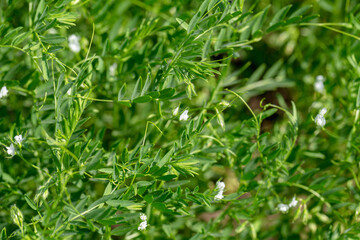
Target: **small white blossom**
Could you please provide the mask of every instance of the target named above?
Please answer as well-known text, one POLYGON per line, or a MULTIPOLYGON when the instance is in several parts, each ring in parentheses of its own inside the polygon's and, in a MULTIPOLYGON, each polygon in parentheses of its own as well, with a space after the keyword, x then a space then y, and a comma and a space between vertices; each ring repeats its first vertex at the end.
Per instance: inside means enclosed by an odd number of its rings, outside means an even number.
POLYGON ((146 229, 147 227, 147 216, 145 214, 141 213, 140 216, 140 218, 142 221, 139 226, 138 229, 139 230, 141 231, 146 229))
POLYGON ((219 190, 219 191, 215 197, 213 198, 216 200, 220 200, 224 198, 223 194, 225 187, 225 183, 221 181, 220 181, 216 183, 216 189, 219 190))
POLYGON ((6 97, 8 93, 8 91, 6 87, 7 86, 3 86, 0 91, 0 100, 2 97, 6 97))
POLYGON ((72 92, 72 89, 70 87, 67 91, 67 95, 71 96, 72 92))
POLYGON ((109 68, 110 76, 115 76, 117 67, 118 67, 117 63, 112 64, 109 68))
POLYGON ((321 127, 322 127, 326 124, 326 120, 325 119, 324 114, 326 114, 327 110, 326 108, 322 108, 319 113, 315 118, 314 120, 317 125, 321 127))
POLYGON ((216 200, 220 200, 224 198, 223 193, 224 192, 220 190, 214 198, 216 200))
POLYGON ((69 48, 75 53, 77 53, 81 50, 79 41, 79 37, 73 34, 69 36, 68 40, 69 44, 69 48))
POLYGON ((321 115, 325 115, 327 111, 327 109, 326 108, 322 108, 319 113, 321 115))
POLYGON ((79 3, 81 1, 79 0, 74 0, 70 3, 73 5, 75 5, 79 3))
POLYGON ((13 157, 15 154, 15 149, 13 144, 11 143, 12 144, 8 147, 6 147, 7 151, 7 153, 13 157))
POLYGON ((280 212, 285 213, 287 213, 289 209, 289 206, 286 204, 281 203, 279 204, 278 204, 277 208, 280 212))
POLYGON ((216 189, 221 190, 219 191, 223 191, 225 188, 225 183, 221 181, 219 182, 217 182, 216 185, 216 189))
POLYGON ((321 127, 325 126, 326 122, 326 121, 323 115, 319 114, 315 117, 315 120, 314 120, 317 125, 321 127))
POLYGON ((316 80, 314 84, 314 87, 315 91, 320 92, 318 93, 323 93, 325 89, 324 87, 324 83, 325 79, 324 76, 320 75, 319 74, 316 78, 316 80))
POLYGON ((172 112, 173 116, 176 116, 177 115, 179 111, 179 107, 177 107, 173 110, 173 114, 172 112))
POLYGON ((288 206, 291 207, 289 208, 296 207, 298 203, 298 201, 296 199, 295 195, 292 199, 292 200, 288 206))
POLYGON ((147 220, 147 216, 145 214, 141 213, 140 215, 140 219, 143 221, 146 221, 147 220))
POLYGON ((144 222, 141 222, 138 228, 138 230, 142 231, 145 230, 146 230, 147 226, 147 221, 142 221, 144 222))
POLYGON ((325 77, 323 75, 319 75, 316 77, 316 81, 323 82, 325 81, 325 77))
POLYGON ((317 81, 314 83, 314 87, 315 91, 320 93, 324 92, 324 83, 319 81, 317 81))
POLYGON ((189 116, 188 115, 188 110, 185 110, 180 116, 179 120, 181 121, 185 121, 188 120, 189 116))
POLYGON ((21 144, 24 139, 23 138, 21 134, 14 137, 14 138, 17 144, 21 144))

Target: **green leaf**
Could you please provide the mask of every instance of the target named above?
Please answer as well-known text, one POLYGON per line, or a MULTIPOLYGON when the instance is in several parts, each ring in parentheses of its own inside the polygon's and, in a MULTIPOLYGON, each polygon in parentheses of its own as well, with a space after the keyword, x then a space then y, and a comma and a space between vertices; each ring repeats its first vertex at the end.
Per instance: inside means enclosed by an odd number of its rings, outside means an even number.
POLYGON ((306 151, 302 154, 304 155, 311 158, 325 159, 325 155, 319 152, 314 152, 306 151))
POLYGON ((142 82, 141 84, 142 80, 141 76, 140 76, 137 81, 136 83, 132 94, 131 99, 132 100, 136 98, 140 95, 142 84, 142 82))
POLYGON ((188 29, 188 24, 183 20, 179 18, 176 18, 176 20, 180 25, 181 27, 187 31, 188 29))
POLYGON ((118 101, 122 100, 125 95, 126 91, 126 83, 124 83, 120 89, 118 93, 118 101))
POLYGON ((131 102, 135 103, 143 103, 150 102, 152 98, 148 95, 143 95, 145 96, 140 96, 136 98, 131 102))
POLYGON ((144 96, 147 92, 151 84, 151 75, 150 71, 147 75, 147 77, 144 85, 141 92, 141 96, 144 96))
POLYGON ((261 120, 263 120, 271 116, 277 112, 279 110, 275 108, 272 108, 267 110, 263 112, 262 111, 261 120))
POLYGON ((271 26, 280 22, 284 19, 286 15, 292 6, 291 4, 288 5, 282 8, 278 11, 277 12, 273 18, 272 19, 270 23, 270 27, 271 26))
POLYGON ((169 181, 177 177, 177 175, 169 174, 171 175, 165 175, 158 178, 159 180, 168 181, 169 181))
POLYGON ((109 200, 105 202, 112 207, 121 207, 126 208, 130 210, 139 210, 144 206, 143 204, 132 201, 126 200, 109 200))
POLYGON ((107 208, 101 208, 95 209, 91 211, 90 212, 85 214, 85 217, 89 219, 100 220, 105 219, 103 218, 108 218, 110 216, 114 215, 116 212, 116 210, 110 207, 105 207, 107 208))
POLYGON ((190 183, 190 180, 177 180, 179 181, 168 182, 164 183, 163 187, 166 188, 174 188, 190 183))
POLYGON ((279 60, 268 69, 264 75, 264 79, 272 78, 276 76, 280 70, 280 68, 281 68, 283 64, 283 60, 281 59, 279 60))
POLYGON ((3 229, 1 231, 0 236, 0 240, 7 240, 8 238, 7 239, 6 229, 4 226, 3 229))
POLYGON ((203 60, 207 58, 209 54, 211 45, 212 35, 212 31, 209 35, 204 47, 202 53, 202 58, 203 60))
POLYGON ((73 0, 61 0, 57 1, 57 2, 55 6, 56 8, 60 8, 65 6, 71 2, 73 0))
POLYGON ((267 65, 263 64, 259 66, 253 73, 250 77, 248 81, 247 85, 251 83, 253 83, 259 81, 261 77, 265 71, 266 70, 266 66, 267 65))
POLYGON ((207 10, 208 11, 210 11, 213 7, 219 0, 211 0, 208 5, 207 10))
POLYGON ((170 213, 170 214, 174 212, 170 210, 169 210, 164 203, 160 202, 156 202, 152 203, 152 206, 156 209, 160 210, 162 212, 166 213, 170 213))
POLYGON ((170 158, 174 152, 174 146, 170 151, 169 150, 167 154, 165 154, 165 155, 157 164, 158 167, 160 168, 170 161, 170 158))
POLYGON ((35 15, 35 22, 38 21, 39 18, 42 13, 44 12, 46 4, 45 6, 45 0, 41 0, 38 5, 37 8, 35 15))
POLYGON ((129 100, 122 100, 118 101, 118 103, 124 105, 128 107, 129 107, 133 106, 131 105, 131 101, 129 100))
POLYGON ((199 11, 201 14, 202 16, 204 14, 208 7, 210 0, 206 0, 204 1, 203 1, 199 9, 199 11))
POLYGON ((139 187, 149 186, 153 184, 155 182, 144 181, 140 181, 135 184, 139 187))
POLYGON ((57 19, 55 18, 50 22, 48 23, 41 26, 41 25, 39 25, 40 27, 37 28, 37 32, 40 33, 41 33, 48 30, 56 25, 57 19))
POLYGON ((192 18, 190 21, 190 22, 187 29, 187 33, 189 34, 191 32, 198 22, 201 16, 201 13, 199 12, 197 12, 192 18))
POLYGON ((11 45, 18 45, 20 44, 28 38, 31 34, 30 32, 26 32, 22 33, 15 37, 12 42, 11 45))
POLYGON ((162 100, 166 100, 171 98, 175 93, 175 88, 167 88, 165 89, 160 91, 160 96, 158 98, 162 100))
POLYGON ((43 77, 45 81, 48 81, 50 77, 49 72, 48 64, 46 56, 47 55, 43 53, 42 58, 41 64, 42 66, 43 77))
POLYGON ((64 49, 64 47, 60 46, 51 46, 48 50, 49 53, 53 53, 64 49))
POLYGON ((152 92, 148 92, 147 95, 151 96, 153 98, 159 98, 160 96, 160 92, 156 91, 152 92))
POLYGON ((109 194, 111 195, 106 195, 93 202, 89 207, 88 209, 91 209, 97 206, 101 205, 106 202, 116 197, 116 195, 114 194, 109 194))
POLYGON ((1 43, 4 44, 8 43, 10 40, 14 40, 13 39, 18 32, 22 29, 23 29, 23 27, 20 27, 13 29, 8 32, 1 40, 1 43))
POLYGON ((121 236, 126 234, 136 229, 136 226, 133 225, 129 226, 125 226, 127 225, 123 226, 117 227, 112 230, 111 231, 111 235, 116 236, 121 236))
POLYGON ((222 42, 223 41, 226 30, 227 29, 222 28, 224 29, 221 29, 219 34, 217 38, 215 43, 214 48, 216 51, 220 49, 222 42))
POLYGON ((24 197, 26 201, 31 208, 36 211, 38 210, 38 208, 35 203, 34 203, 32 199, 30 199, 25 193, 24 197))
POLYGON ((310 5, 306 5, 308 6, 305 6, 297 10, 290 15, 289 19, 294 18, 300 16, 304 15, 302 14, 309 10, 312 6, 310 5))
POLYGON ((54 44, 59 44, 67 40, 66 39, 66 38, 59 35, 53 34, 49 35, 43 36, 42 35, 41 40, 43 43, 54 44))
POLYGON ((270 7, 270 5, 268 5, 264 10, 255 15, 253 19, 254 19, 254 23, 252 27, 252 35, 253 35, 259 30, 261 30, 261 28, 264 22, 266 16, 270 7))

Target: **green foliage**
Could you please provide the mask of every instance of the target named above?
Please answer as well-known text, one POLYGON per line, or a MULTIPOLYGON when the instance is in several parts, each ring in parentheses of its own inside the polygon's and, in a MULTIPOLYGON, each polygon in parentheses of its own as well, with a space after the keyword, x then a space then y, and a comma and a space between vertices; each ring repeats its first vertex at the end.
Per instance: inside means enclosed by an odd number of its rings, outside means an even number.
POLYGON ((359 58, 360 5, 355 0, 283 1, 206 0, 202 1, 137 1, 6 0, 0 2, 0 89, 6 87, 8 94, 1 90, 0 105, 0 143, 3 149, 0 156, 0 239, 291 239, 358 239, 360 235, 359 216, 359 148, 360 77, 359 58), (314 120, 324 106, 326 125, 320 128, 314 120), (289 204, 294 196, 298 203, 281 214, 279 203, 289 204), (144 231, 137 229, 144 220, 147 225, 144 231), (217 185, 221 180, 227 185, 223 190, 217 185), (324 75, 325 81, 316 80, 318 75, 324 75), (140 213, 145 213, 147 220, 140 219, 140 213), (224 199, 216 200, 221 192, 224 199), (11 143, 16 148, 12 155, 11 143))

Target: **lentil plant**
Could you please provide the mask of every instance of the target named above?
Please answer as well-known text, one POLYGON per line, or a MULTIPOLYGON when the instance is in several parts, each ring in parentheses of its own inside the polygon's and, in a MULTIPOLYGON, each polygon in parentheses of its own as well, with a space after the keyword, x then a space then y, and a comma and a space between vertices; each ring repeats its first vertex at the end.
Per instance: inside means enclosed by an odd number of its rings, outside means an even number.
POLYGON ((359 161, 360 146, 359 127, 360 93, 360 4, 355 0, 286 0, 282 1, 216 0, 193 1, 189 0, 120 0, 2 0, 0 7, 0 239, 310 239, 359 239, 360 166, 359 161))

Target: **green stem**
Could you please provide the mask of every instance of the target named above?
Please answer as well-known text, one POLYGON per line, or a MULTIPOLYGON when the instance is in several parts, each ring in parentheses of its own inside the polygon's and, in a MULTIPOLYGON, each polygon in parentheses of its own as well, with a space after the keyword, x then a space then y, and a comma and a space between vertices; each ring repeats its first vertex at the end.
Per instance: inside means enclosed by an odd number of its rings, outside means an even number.
POLYGON ((357 36, 346 32, 329 26, 331 24, 317 23, 303 23, 299 25, 302 26, 316 26, 325 28, 333 31, 336 32, 340 33, 349 37, 353 38, 357 40, 360 40, 360 37, 357 36))
POLYGON ((352 174, 356 185, 359 190, 360 190, 360 185, 356 175, 354 171, 351 167, 348 168, 349 170, 352 174))

